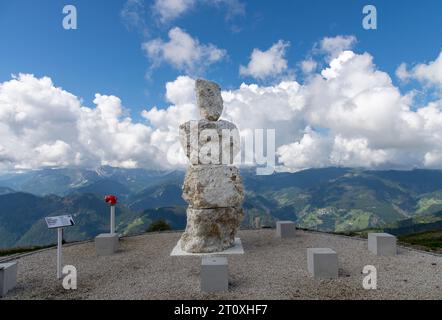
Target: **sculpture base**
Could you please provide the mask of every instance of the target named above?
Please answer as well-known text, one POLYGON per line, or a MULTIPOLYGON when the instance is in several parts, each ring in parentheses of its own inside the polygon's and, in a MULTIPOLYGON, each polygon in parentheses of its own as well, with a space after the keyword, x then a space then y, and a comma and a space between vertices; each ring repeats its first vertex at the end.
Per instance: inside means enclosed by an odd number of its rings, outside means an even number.
POLYGON ((207 253, 192 253, 183 251, 181 247, 181 240, 179 240, 177 244, 173 249, 170 255, 171 256, 204 256, 223 255, 244 254, 244 250, 240 238, 235 238, 234 244, 235 245, 223 251, 207 253))

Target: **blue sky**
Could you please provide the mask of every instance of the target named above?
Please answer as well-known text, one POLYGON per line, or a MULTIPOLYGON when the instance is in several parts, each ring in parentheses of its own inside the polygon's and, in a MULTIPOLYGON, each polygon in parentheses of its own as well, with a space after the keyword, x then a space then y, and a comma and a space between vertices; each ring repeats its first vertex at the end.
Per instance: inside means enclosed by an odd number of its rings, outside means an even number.
POLYGON ((169 169, 184 165, 186 160, 178 141, 178 128, 181 123, 199 117, 194 98, 194 78, 203 77, 218 82, 223 89, 224 118, 238 125, 243 138, 258 129, 276 129, 275 153, 276 163, 284 170, 294 171, 315 167, 339 166, 389 169, 442 168, 442 2, 438 0, 406 1, 311 0, 307 1, 233 0, 0 0, 0 171, 36 169, 50 167, 111 165, 130 168, 137 167, 169 169), (74 5, 77 10, 77 30, 65 30, 62 26, 64 5, 74 5), (363 29, 363 7, 369 4, 377 8, 377 30, 363 29))
MULTIPOLYGON (((401 62, 410 64, 432 60, 436 57, 441 47, 442 29, 442 2, 437 0, 415 1, 371 1, 378 9, 378 30, 364 30, 361 24, 363 7, 368 1, 341 0, 337 1, 295 1, 291 0, 271 1, 258 0, 245 2, 245 13, 226 19, 227 11, 225 6, 198 5, 173 21, 159 23, 151 14, 151 2, 147 1, 144 17, 148 34, 143 34, 138 28, 128 28, 121 17, 121 12, 126 1, 88 0, 72 1, 46 0, 0 0, 0 38, 2 42, 0 53, 0 81, 10 80, 10 74, 27 73, 51 77, 55 84, 83 98, 86 105, 90 105, 95 92, 118 95, 125 106, 131 108, 133 117, 137 117, 141 110, 155 105, 162 107, 169 105, 164 99, 165 83, 185 73, 165 64, 151 71, 150 80, 145 77, 151 63, 141 49, 141 42, 160 37, 166 40, 168 31, 176 25, 203 43, 211 43, 227 51, 227 57, 198 75, 216 79, 224 88, 233 88, 244 82, 254 82, 251 78, 239 76, 239 64, 246 64, 254 48, 267 49, 280 38, 291 43, 286 53, 288 63, 293 67, 308 55, 314 44, 325 36, 354 35, 357 39, 356 52, 369 51, 375 58, 375 65, 392 75, 401 62), (62 7, 67 4, 76 5, 78 12, 78 30, 68 30, 62 28, 62 7)), ((296 72, 296 78, 302 80, 302 74, 296 72)))

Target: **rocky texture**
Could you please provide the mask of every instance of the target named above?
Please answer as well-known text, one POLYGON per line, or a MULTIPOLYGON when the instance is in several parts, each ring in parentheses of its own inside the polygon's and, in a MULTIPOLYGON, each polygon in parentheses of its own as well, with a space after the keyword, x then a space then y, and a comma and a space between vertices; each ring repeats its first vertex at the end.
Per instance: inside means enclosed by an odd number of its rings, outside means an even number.
POLYGON ((196 96, 197 104, 200 110, 201 117, 208 120, 213 121, 217 121, 220 117, 222 113, 223 109, 223 101, 221 95, 221 90, 218 84, 207 80, 198 79, 196 82, 196 96))
POLYGON ((201 164, 222 164, 226 165, 233 164, 233 160, 240 150, 240 138, 238 128, 232 123, 224 120, 214 121, 203 119, 198 121, 192 120, 180 125, 180 143, 192 165, 201 164))
POLYGON ((187 252, 198 253, 207 253, 225 250, 233 245, 236 232, 237 231, 244 216, 243 209, 234 207, 207 209, 197 209, 189 207, 187 210, 187 225, 186 230, 181 239, 181 245, 183 250, 187 252))
POLYGON ((244 198, 244 194, 242 180, 238 168, 231 166, 220 166, 212 165, 208 166, 202 165, 198 165, 189 167, 184 181, 183 190, 183 198, 189 203, 191 207, 198 208, 219 208, 240 206, 244 198))
POLYGON ((244 215, 241 207, 244 197, 242 182, 238 169, 226 164, 232 164, 240 149, 239 132, 234 124, 224 120, 218 120, 222 113, 223 105, 220 88, 216 83, 199 79, 196 83, 196 93, 198 106, 203 119, 198 121, 194 120, 185 123, 180 126, 180 142, 191 164, 186 175, 183 187, 183 197, 190 205, 187 211, 187 223, 186 230, 181 239, 181 247, 184 251, 194 253, 202 253, 219 252, 229 248, 234 244, 235 234, 239 227, 244 215))

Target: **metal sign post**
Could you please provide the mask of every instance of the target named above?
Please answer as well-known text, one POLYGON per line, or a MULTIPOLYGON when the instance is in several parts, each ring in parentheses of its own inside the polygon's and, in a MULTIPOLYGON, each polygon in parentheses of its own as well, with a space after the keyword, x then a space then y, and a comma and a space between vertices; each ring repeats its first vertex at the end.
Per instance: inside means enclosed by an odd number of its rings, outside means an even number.
POLYGON ((63 228, 59 227, 61 228, 57 228, 58 237, 57 248, 57 279, 61 279, 62 267, 62 259, 63 261, 62 252, 62 246, 63 232, 63 228))
POLYGON ((62 251, 63 229, 65 227, 69 227, 75 225, 74 221, 71 215, 67 215, 63 216, 51 217, 46 217, 45 220, 49 229, 57 229, 57 279, 62 279, 62 266, 63 262, 62 251))
POLYGON ((110 234, 115 234, 115 206, 117 202, 117 197, 113 195, 108 195, 106 196, 105 197, 105 202, 109 204, 110 204, 110 234))
POLYGON ((110 233, 113 234, 115 233, 115 206, 113 205, 111 206, 111 210, 110 227, 110 233))

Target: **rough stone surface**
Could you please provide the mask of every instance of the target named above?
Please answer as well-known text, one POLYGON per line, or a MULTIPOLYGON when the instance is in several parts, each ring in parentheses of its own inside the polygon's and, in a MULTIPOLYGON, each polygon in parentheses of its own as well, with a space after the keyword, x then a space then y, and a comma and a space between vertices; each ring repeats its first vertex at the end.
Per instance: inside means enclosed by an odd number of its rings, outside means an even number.
POLYGON ((233 166, 201 165, 189 167, 183 185, 183 198, 194 208, 210 208, 237 207, 241 206, 244 198, 243 186, 241 176, 238 168, 233 166))
POLYGON ((238 128, 232 123, 224 120, 214 121, 204 119, 200 120, 192 120, 180 125, 180 142, 182 147, 190 161, 192 165, 201 164, 233 164, 234 159, 240 150, 240 138, 238 128), (217 139, 212 139, 212 136, 217 137, 217 139), (224 140, 223 138, 224 131, 224 140))
POLYGON ((223 251, 233 246, 237 230, 244 215, 241 206, 244 196, 242 181, 237 168, 229 166, 234 163, 236 155, 240 152, 240 136, 237 128, 233 123, 223 120, 219 120, 223 107, 220 87, 216 83, 199 79, 196 83, 196 93, 197 103, 203 119, 188 121, 180 126, 180 142, 191 164, 186 175, 183 187, 183 197, 190 205, 187 211, 187 223, 186 230, 181 239, 181 247, 183 251, 190 253, 209 253, 223 251))
POLYGON ((212 121, 217 121, 220 117, 222 113, 223 109, 223 102, 219 85, 213 82, 201 79, 197 79, 196 82, 196 96, 197 104, 200 110, 200 114, 202 118, 212 121))
POLYGON ((181 238, 181 246, 183 251, 196 253, 215 252, 222 251, 230 247, 234 244, 235 235, 244 216, 243 209, 234 207, 207 209, 197 209, 189 207, 187 210, 187 224, 186 229, 181 238))

